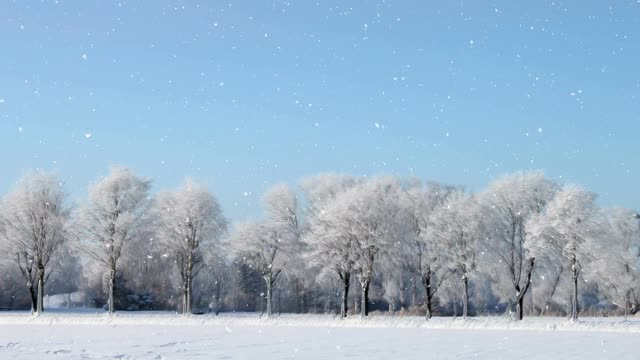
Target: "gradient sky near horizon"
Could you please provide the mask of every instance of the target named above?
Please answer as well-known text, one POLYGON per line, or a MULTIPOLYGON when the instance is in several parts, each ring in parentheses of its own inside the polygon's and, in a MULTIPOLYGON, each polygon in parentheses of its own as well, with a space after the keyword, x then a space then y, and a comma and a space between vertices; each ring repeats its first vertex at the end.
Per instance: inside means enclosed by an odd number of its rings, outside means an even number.
POLYGON ((331 0, 303 1, 97 1, 13 1, 0 2, 0 194, 8 193, 22 174, 34 168, 56 171, 75 200, 84 198, 89 183, 107 172, 109 165, 126 165, 155 180, 155 190, 177 188, 186 175, 208 185, 220 199, 226 214, 233 219, 260 216, 259 195, 269 185, 283 181, 294 184, 301 178, 321 172, 410 175, 464 185, 479 191, 494 177, 517 170, 540 169, 558 180, 580 184, 600 194, 600 204, 640 208, 638 185, 640 158, 640 1, 347 1, 331 0))

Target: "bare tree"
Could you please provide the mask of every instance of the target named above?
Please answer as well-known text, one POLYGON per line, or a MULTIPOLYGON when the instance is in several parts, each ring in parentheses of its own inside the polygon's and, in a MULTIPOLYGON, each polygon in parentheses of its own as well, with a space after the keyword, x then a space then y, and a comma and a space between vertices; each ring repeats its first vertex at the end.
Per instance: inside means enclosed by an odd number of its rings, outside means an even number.
POLYGON ((169 255, 174 258, 180 277, 183 296, 182 310, 184 315, 190 314, 192 310, 192 294, 193 280, 204 267, 204 254, 216 245, 226 230, 227 222, 223 215, 217 199, 203 186, 187 180, 180 190, 172 192, 166 192, 159 195, 153 207, 153 214, 156 227, 156 236, 169 255))
POLYGON ((6 197, 3 202, 4 226, 3 239, 25 279, 25 284, 30 292, 32 300, 32 310, 39 314, 43 312, 43 303, 44 287, 50 274, 46 269, 67 236, 67 225, 69 217, 69 208, 66 203, 66 194, 63 189, 62 183, 53 175, 45 172, 34 172, 24 177, 20 180, 16 189, 6 197))
POLYGON ((594 230, 594 215, 596 211, 595 201, 596 195, 572 184, 563 187, 549 203, 543 213, 532 216, 527 224, 528 231, 533 240, 532 246, 538 247, 540 253, 547 251, 555 251, 562 254, 569 261, 572 289, 570 308, 570 317, 574 322, 578 317, 578 280, 581 269, 581 257, 586 256, 584 245, 594 230))
POLYGON ((535 254, 530 251, 527 236, 526 223, 529 217, 542 211, 546 205, 553 197, 557 188, 556 184, 549 180, 540 172, 531 172, 527 173, 517 173, 495 180, 482 194, 480 200, 483 206, 486 221, 490 224, 489 229, 487 249, 497 259, 489 263, 497 268, 497 286, 504 284, 510 291, 505 288, 505 293, 512 292, 508 302, 516 306, 516 319, 523 320, 524 298, 530 287, 532 273, 535 261, 535 254))
POLYGON ((108 311, 110 315, 115 311, 114 300, 114 294, 116 271, 123 249, 130 243, 140 239, 140 230, 148 203, 148 194, 151 184, 150 180, 137 176, 130 169, 119 167, 111 167, 109 175, 99 180, 89 187, 89 200, 80 210, 77 216, 77 247, 106 268, 108 289, 108 311))

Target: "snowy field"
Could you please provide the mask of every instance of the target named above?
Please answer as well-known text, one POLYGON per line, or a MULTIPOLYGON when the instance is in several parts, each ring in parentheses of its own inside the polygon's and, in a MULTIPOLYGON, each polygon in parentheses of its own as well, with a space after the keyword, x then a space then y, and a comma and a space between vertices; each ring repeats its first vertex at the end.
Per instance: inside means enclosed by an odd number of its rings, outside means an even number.
POLYGON ((219 316, 194 316, 187 318, 167 313, 120 313, 110 319, 101 314, 51 312, 36 318, 24 313, 0 313, 0 359, 293 359, 567 359, 638 359, 637 344, 640 334, 640 321, 616 319, 586 319, 574 324, 569 323, 564 319, 528 319, 522 322, 515 322, 500 318, 476 318, 465 321, 439 317, 426 324, 422 318, 373 317, 365 321, 354 319, 342 321, 329 316, 301 315, 283 315, 273 320, 259 319, 253 314, 236 314, 219 316))

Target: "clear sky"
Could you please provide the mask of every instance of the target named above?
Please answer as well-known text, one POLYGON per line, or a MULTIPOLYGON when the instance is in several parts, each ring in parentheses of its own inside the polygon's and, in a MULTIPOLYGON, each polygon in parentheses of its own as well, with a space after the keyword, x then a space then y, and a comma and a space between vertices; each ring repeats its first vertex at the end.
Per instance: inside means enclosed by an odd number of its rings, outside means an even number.
POLYGON ((228 1, 65 1, 0 1, 0 194, 9 191, 20 176, 33 167, 54 170, 60 175, 75 200, 84 196, 89 182, 106 173, 109 164, 125 165, 155 179, 155 190, 176 188, 186 175, 207 184, 219 197, 227 215, 234 219, 258 215, 260 194, 268 185, 281 181, 293 183, 305 176, 327 171, 366 174, 414 175, 467 186, 478 191, 496 176, 518 170, 541 169, 554 178, 583 185, 600 194, 600 204, 640 208, 639 176, 640 154, 640 1, 430 1, 262 0, 228 1))

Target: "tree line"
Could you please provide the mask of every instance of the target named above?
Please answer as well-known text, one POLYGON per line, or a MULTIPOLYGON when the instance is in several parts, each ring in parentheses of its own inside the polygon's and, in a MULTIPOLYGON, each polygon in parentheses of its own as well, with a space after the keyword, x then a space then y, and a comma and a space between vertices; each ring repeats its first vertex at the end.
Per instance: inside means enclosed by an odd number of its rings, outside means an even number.
POLYGON ((179 189, 151 194, 151 180, 123 167, 112 167, 109 174, 91 184, 86 199, 72 205, 61 181, 53 174, 40 171, 29 173, 0 202, 0 309, 31 308, 32 313, 41 314, 46 302, 77 306, 103 307, 108 311, 174 309, 186 314, 208 311, 260 311, 268 316, 280 312, 354 314, 366 317, 373 310, 424 315, 427 320, 436 315, 506 314, 518 320, 525 316, 564 315, 575 321, 580 313, 634 315, 640 307, 640 217, 633 209, 598 207, 595 194, 576 185, 558 183, 539 172, 519 172, 496 179, 480 192, 472 193, 462 187, 393 176, 368 177, 325 173, 303 179, 296 186, 277 184, 262 196, 264 214, 260 219, 231 223, 224 215, 216 196, 205 187, 188 179, 179 189))

